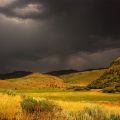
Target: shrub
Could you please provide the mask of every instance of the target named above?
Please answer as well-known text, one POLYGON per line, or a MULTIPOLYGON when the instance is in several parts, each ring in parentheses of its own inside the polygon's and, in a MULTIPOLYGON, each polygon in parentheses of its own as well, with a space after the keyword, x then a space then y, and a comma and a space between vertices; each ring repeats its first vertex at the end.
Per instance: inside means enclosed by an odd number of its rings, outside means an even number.
POLYGON ((87 87, 77 86, 73 86, 66 89, 68 90, 81 91, 89 91, 91 89, 87 87))
POLYGON ((31 116, 32 120, 62 120, 60 119, 64 120, 65 117, 63 113, 61 108, 56 105, 51 101, 49 101, 45 99, 43 99, 37 100, 31 97, 29 97, 25 98, 21 103, 21 105, 23 112, 23 113, 28 114, 26 115, 31 116))
POLYGON ((28 113, 41 112, 52 112, 57 109, 60 108, 52 102, 45 99, 37 100, 31 97, 29 97, 25 98, 21 103, 21 106, 23 110, 24 111, 28 113))
POLYGON ((91 90, 87 87, 78 87, 74 88, 74 91, 87 91, 91 90))
POLYGON ((117 90, 115 91, 120 92, 120 87, 115 89, 117 90))
POLYGON ((103 92, 108 93, 115 93, 116 91, 117 90, 113 87, 107 87, 103 89, 103 92))
POLYGON ((35 107, 37 106, 37 101, 31 97, 29 97, 25 99, 21 102, 21 106, 23 110, 23 111, 27 112, 31 112, 30 113, 35 111, 35 107))
POLYGON ((16 96, 16 92, 13 90, 6 90, 4 93, 10 96, 16 96))

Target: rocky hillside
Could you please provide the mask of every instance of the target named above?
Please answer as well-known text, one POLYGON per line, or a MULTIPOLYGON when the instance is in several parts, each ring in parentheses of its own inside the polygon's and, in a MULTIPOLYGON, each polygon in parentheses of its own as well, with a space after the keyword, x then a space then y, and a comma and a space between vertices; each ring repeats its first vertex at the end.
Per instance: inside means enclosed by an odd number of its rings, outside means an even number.
POLYGON ((104 87, 105 92, 107 90, 113 92, 117 92, 115 91, 120 92, 120 57, 119 57, 114 61, 113 62, 104 73, 100 78, 95 81, 94 81, 88 86, 91 88, 100 89, 98 88, 103 89, 104 87))

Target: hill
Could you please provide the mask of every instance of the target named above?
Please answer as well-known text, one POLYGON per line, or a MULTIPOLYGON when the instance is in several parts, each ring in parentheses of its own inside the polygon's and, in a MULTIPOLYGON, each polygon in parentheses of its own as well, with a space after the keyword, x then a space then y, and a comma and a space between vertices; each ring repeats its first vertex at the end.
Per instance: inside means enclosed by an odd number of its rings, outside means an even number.
POLYGON ((116 92, 116 91, 120 92, 120 57, 119 57, 114 61, 112 63, 108 68, 109 69, 106 69, 103 75, 98 79, 97 80, 92 82, 89 86, 91 88, 95 88, 100 89, 98 88, 103 89, 104 87, 104 91, 108 91, 107 90, 110 92, 116 92))
POLYGON ((4 80, 7 79, 19 78, 22 77, 32 74, 32 72, 20 71, 15 71, 15 72, 4 74, 0 74, 0 79, 4 80))
POLYGON ((13 78, 13 74, 11 74, 12 76, 11 80, 10 78, 8 79, 0 80, 0 88, 6 88, 21 89, 32 89, 47 88, 63 88, 65 86, 63 80, 57 77, 51 75, 36 73, 33 73, 23 76, 18 77, 14 76, 13 78))
POLYGON ((59 76, 69 74, 79 72, 76 70, 60 70, 58 71, 54 71, 46 73, 48 74, 56 76, 59 76))
POLYGON ((99 69, 101 70, 93 70, 81 72, 73 73, 65 75, 60 76, 60 78, 62 78, 66 84, 67 83, 73 85, 82 86, 86 86, 92 82, 93 81, 97 79, 104 73, 104 69, 99 69))

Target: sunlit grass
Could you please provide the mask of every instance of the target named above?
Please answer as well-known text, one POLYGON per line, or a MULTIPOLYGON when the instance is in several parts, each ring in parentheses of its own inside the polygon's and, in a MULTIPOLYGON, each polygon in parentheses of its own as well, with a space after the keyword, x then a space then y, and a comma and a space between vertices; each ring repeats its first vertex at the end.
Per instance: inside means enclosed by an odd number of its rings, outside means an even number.
MULTIPOLYGON (((26 95, 30 96, 30 95, 37 99, 38 98, 42 98, 42 97, 46 98, 46 96, 58 96, 62 98, 66 97, 65 98, 65 100, 59 99, 50 99, 53 100, 57 105, 61 106, 61 107, 65 113, 72 112, 77 113, 79 111, 83 111, 85 107, 87 107, 93 109, 97 107, 95 106, 99 106, 104 109, 105 109, 106 113, 105 114, 107 113, 112 114, 110 113, 120 114, 120 105, 119 100, 120 95, 118 94, 106 94, 95 92, 59 92, 51 93, 53 92, 49 92, 45 93, 26 93, 26 95), (88 95, 94 96, 98 94, 100 96, 102 96, 101 101, 97 101, 91 100, 93 101, 88 101, 88 97, 86 100, 78 101, 80 100, 74 101, 74 99, 68 101, 67 98, 71 96, 73 98, 79 96, 77 99, 79 99, 80 96, 81 98, 88 95), (114 100, 112 102, 110 101, 104 101, 104 97, 110 97, 114 100), (117 98, 114 98, 115 97, 117 98)), ((24 113, 23 113, 21 108, 20 103, 22 100, 20 92, 18 95, 14 96, 9 96, 5 94, 1 93, 0 94, 0 119, 3 120, 7 119, 8 120, 13 120, 11 119, 20 120, 32 120, 31 117, 32 116, 27 115, 24 113)), ((105 98, 107 99, 109 98, 105 98)), ((73 118, 72 120, 74 120, 73 118)))
POLYGON ((0 80, 0 88, 5 89, 10 89, 8 88, 15 89, 19 89, 17 90, 26 89, 32 89, 30 90, 34 89, 49 88, 64 88, 65 86, 65 85, 62 79, 58 77, 53 76, 45 74, 34 73, 23 77, 17 78, 6 79, 4 80, 0 80))
POLYGON ((26 93, 26 95, 36 97, 44 97, 48 99, 56 100, 71 101, 77 102, 78 101, 82 101, 93 102, 97 101, 99 102, 103 101, 106 102, 110 102, 119 101, 120 99, 120 94, 110 94, 93 91, 89 91, 91 92, 51 92, 35 93, 26 93))
POLYGON ((97 79, 104 73, 104 69, 100 70, 96 70, 90 71, 81 72, 73 73, 66 75, 59 76, 65 81, 63 82, 68 83, 74 85, 78 85, 76 84, 83 86, 85 86, 89 84, 93 81, 97 79))
POLYGON ((85 107, 89 107, 88 106, 92 108, 93 106, 97 105, 102 106, 102 107, 107 109, 107 110, 112 112, 113 111, 120 114, 120 104, 118 105, 107 103, 96 103, 98 102, 94 103, 86 102, 87 101, 79 102, 74 102, 68 101, 70 102, 66 101, 64 101, 58 100, 60 101, 55 101, 58 105, 62 106, 62 108, 66 111, 71 111, 76 112, 81 110, 85 107))
POLYGON ((14 120, 12 119, 17 120, 30 120, 30 116, 27 115, 23 113, 20 105, 21 99, 21 97, 17 95, 18 96, 9 96, 4 94, 0 94, 0 120, 14 120))
POLYGON ((7 118, 7 117, 11 119, 15 116, 18 117, 21 113, 20 104, 19 106, 20 98, 19 96, 11 97, 13 96, 4 95, 0 94, 0 113, 3 118, 7 118))

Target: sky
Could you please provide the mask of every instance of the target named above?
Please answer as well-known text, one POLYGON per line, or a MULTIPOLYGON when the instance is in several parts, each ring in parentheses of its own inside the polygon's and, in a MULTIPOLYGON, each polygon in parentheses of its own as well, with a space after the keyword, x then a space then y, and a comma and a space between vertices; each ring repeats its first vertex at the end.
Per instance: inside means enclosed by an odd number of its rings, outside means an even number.
POLYGON ((45 72, 58 70, 65 69, 75 69, 79 70, 94 69, 106 67, 117 57, 120 56, 120 0, 0 0, 0 73, 25 70, 26 71, 41 72, 45 72))

